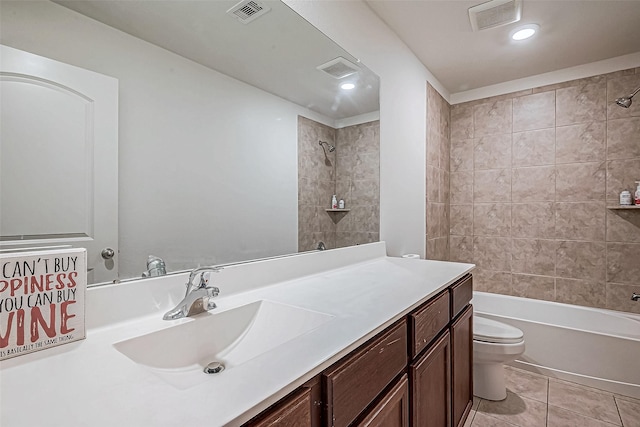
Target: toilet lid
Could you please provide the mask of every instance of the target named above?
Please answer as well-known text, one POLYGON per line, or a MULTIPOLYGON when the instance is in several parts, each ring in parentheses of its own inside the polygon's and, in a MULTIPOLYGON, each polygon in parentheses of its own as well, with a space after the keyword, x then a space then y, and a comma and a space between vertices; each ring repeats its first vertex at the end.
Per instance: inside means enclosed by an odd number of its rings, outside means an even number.
POLYGON ((492 343, 517 343, 523 341, 523 332, 519 329, 510 325, 506 324, 490 319, 479 316, 473 316, 473 336, 475 340, 492 343))

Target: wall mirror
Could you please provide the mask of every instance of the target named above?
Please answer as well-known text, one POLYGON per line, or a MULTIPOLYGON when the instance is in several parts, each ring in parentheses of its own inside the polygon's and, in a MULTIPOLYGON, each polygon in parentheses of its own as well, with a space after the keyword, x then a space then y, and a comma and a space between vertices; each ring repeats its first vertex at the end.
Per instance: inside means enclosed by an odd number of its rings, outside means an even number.
MULTIPOLYGON (((333 247, 377 240, 377 184, 371 172, 377 169, 377 151, 369 145, 376 137, 379 106, 379 79, 370 70, 280 1, 243 2, 219 0, 115 1, 19 1, 0 2, 0 44, 111 78, 117 83, 116 170, 108 180, 94 179, 116 194, 117 216, 107 220, 118 229, 106 242, 89 249, 90 282, 107 283, 142 277, 150 254, 163 258, 168 272, 190 269, 200 265, 223 264, 292 253, 309 248, 309 239, 328 239, 333 247), (318 175, 299 173, 300 163, 333 166, 327 180, 316 180, 321 189, 301 187, 298 182, 318 175), (329 214, 330 193, 338 193, 354 211, 329 214), (354 227, 365 218, 376 230, 361 230, 354 227), (314 228, 320 221, 333 227, 329 233, 314 228), (100 252, 110 247, 116 254, 105 260, 100 252), (344 82, 357 85, 349 92, 339 88, 344 82), (337 148, 330 152, 320 139, 337 148)), ((90 219, 83 236, 8 226, 11 206, 3 205, 1 250, 53 244, 48 235, 57 234, 56 244, 84 245, 80 240, 92 240, 95 225, 90 219)), ((1 181, 3 196, 16 181, 3 165, 1 181)), ((98 156, 92 147, 93 169, 106 168, 106 157, 98 156)), ((8 158, 9 138, 2 134, 2 161, 8 158)), ((3 75, 3 92, 15 82, 3 75)), ((87 212, 103 211, 90 202, 87 212)), ((9 110, 8 98, 2 97, 3 110, 9 110)), ((48 193, 56 197, 63 194, 53 187, 48 193)), ((88 146, 96 142, 87 137, 88 146)))

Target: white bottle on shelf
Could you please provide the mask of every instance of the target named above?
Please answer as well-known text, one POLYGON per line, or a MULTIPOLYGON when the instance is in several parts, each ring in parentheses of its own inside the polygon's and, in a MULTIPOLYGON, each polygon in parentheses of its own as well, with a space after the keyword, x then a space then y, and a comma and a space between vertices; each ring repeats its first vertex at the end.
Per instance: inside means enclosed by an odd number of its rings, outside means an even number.
POLYGON ((635 205, 640 205, 640 181, 636 181, 637 187, 634 195, 634 199, 635 205))
POLYGON ((338 207, 338 203, 336 195, 333 195, 332 198, 331 208, 333 209, 337 209, 338 207))

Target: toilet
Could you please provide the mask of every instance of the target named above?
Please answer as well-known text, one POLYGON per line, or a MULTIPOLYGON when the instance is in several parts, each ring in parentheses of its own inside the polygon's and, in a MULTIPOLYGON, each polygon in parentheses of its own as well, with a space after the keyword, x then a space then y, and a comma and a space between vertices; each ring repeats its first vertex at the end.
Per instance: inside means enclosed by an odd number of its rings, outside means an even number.
POLYGON ((483 399, 496 401, 505 399, 507 395, 504 376, 504 364, 513 361, 525 351, 525 345, 523 333, 519 328, 477 315, 473 316, 473 381, 474 395, 483 399))

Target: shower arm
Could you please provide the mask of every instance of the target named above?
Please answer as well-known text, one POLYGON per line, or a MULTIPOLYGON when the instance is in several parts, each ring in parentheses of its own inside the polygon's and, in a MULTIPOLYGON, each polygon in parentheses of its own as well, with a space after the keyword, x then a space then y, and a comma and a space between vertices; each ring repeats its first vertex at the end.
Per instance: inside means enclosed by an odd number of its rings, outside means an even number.
POLYGON ((630 99, 634 97, 640 90, 640 87, 638 87, 628 98, 630 99))

